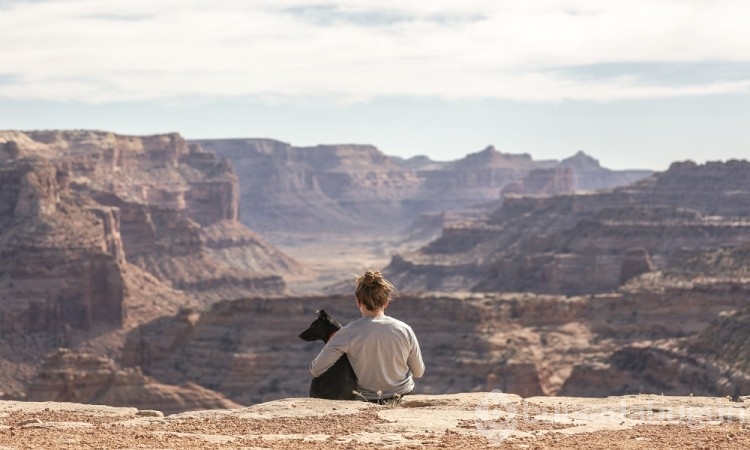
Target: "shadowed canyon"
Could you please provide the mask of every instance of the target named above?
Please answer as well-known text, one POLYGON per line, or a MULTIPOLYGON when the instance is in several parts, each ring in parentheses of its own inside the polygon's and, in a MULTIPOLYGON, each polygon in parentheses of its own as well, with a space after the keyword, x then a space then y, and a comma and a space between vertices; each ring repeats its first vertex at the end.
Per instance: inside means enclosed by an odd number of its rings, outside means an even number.
POLYGON ((676 162, 665 172, 607 170, 581 151, 562 161, 535 160, 528 154, 506 154, 491 146, 455 161, 391 157, 368 145, 328 145, 301 147, 266 139, 186 140, 177 134, 126 136, 100 131, 64 131, 0 131, 0 397, 7 400, 64 401, 154 409, 168 413, 211 408, 228 408, 308 394, 309 364, 321 347, 297 338, 322 307, 344 324, 356 318, 352 277, 366 268, 382 269, 399 291, 388 313, 412 325, 420 341, 427 371, 417 385, 418 394, 447 394, 497 389, 522 396, 602 396, 632 394, 743 396, 750 388, 750 162, 676 162))

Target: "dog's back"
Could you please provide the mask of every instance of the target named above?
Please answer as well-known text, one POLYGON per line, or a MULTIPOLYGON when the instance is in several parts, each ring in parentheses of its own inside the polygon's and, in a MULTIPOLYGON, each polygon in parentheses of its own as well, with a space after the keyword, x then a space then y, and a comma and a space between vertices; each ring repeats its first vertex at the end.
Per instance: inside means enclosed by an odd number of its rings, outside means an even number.
MULTIPOLYGON (((357 386, 357 378, 347 356, 343 355, 337 362, 324 373, 318 377, 313 378, 310 388, 310 397, 317 398, 340 400, 352 400, 356 399, 354 392, 357 386)), ((332 318, 323 310, 318 310, 318 318, 304 331, 298 336, 304 340, 309 341, 322 340, 327 343, 330 338, 341 328, 340 324, 332 318)))

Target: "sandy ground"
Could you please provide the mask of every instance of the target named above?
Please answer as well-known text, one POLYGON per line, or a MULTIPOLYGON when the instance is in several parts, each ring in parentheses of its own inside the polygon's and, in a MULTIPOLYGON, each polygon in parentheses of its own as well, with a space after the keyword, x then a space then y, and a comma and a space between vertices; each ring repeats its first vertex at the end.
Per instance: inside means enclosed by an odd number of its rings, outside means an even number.
POLYGON ((400 404, 383 406, 361 402, 308 399, 287 399, 264 403, 241 409, 187 412, 164 417, 160 412, 67 403, 0 402, 0 449, 186 449, 201 448, 296 449, 422 448, 573 449, 582 448, 637 449, 673 448, 684 449, 750 448, 750 403, 718 398, 643 396, 610 397, 605 399, 546 397, 521 398, 515 395, 495 393, 437 395, 417 395, 405 397, 400 404))

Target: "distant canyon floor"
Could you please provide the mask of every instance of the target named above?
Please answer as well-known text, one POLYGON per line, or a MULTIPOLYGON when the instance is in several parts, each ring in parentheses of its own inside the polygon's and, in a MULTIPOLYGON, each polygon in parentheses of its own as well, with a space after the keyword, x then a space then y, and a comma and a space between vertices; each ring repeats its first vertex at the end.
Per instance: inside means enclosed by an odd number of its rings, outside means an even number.
POLYGON ((348 282, 353 290, 357 277, 367 269, 382 270, 390 263, 393 254, 406 249, 396 237, 383 234, 356 234, 298 235, 272 232, 263 234, 270 242, 304 265, 307 269, 304 273, 285 277, 290 290, 297 295, 324 294, 333 287, 340 291, 344 290, 348 282))

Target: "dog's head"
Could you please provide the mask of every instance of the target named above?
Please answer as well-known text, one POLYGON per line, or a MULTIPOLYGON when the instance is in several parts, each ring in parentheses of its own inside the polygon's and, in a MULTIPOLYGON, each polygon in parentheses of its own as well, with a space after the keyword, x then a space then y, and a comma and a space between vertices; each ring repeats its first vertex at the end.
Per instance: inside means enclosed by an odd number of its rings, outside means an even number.
POLYGON ((341 324, 328 315, 323 309, 317 311, 318 318, 311 323, 310 327, 299 335, 300 338, 307 341, 323 340, 325 343, 333 333, 341 328, 341 324))

